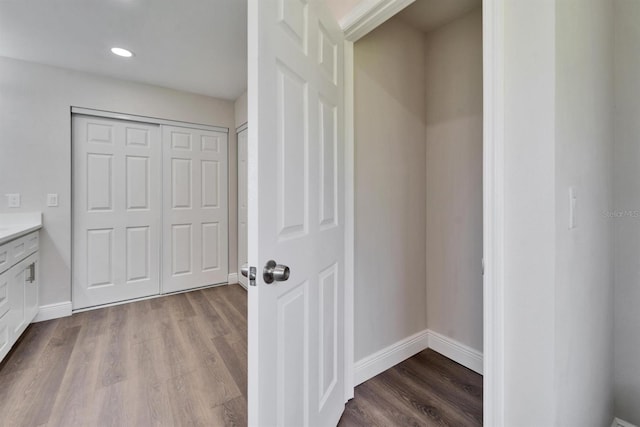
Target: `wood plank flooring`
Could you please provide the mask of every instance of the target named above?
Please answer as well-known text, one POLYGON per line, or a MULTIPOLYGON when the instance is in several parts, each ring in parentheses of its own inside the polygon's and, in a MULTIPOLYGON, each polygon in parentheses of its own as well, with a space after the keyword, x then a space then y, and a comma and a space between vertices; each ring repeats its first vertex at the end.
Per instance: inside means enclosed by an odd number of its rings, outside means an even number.
POLYGON ((426 350, 361 384, 355 390, 355 398, 348 402, 339 427, 408 426, 482 426, 482 376, 431 350, 426 350))
POLYGON ((245 426, 247 422, 246 396, 247 392, 247 306, 246 291, 237 284, 201 290, 80 313, 70 317, 31 325, 15 348, 0 366, 0 426, 245 426))
MULTIPOLYGON (((0 366, 0 426, 245 426, 247 422, 247 292, 238 285, 212 288, 90 311, 69 317, 31 325, 14 349, 0 366)), ((354 399, 347 404, 340 426, 474 426, 482 424, 482 377, 428 349, 357 387, 354 399)))

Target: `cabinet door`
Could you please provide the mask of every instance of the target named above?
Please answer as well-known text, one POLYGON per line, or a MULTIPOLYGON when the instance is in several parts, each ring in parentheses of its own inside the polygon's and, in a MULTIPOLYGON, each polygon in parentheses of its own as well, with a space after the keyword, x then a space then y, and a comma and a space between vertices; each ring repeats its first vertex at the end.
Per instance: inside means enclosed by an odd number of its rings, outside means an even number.
POLYGON ((9 280, 9 301, 10 307, 9 318, 10 334, 14 342, 23 332, 36 315, 38 311, 38 253, 36 252, 17 264, 9 270, 10 275, 9 280))
POLYGON ((0 274, 0 319, 9 311, 9 286, 11 274, 10 270, 0 274))
POLYGON ((25 293, 25 285, 30 273, 29 263, 28 258, 13 266, 9 271, 10 275, 9 292, 9 302, 10 306, 9 319, 9 332, 12 342, 19 337, 26 327, 28 323, 26 317, 24 301, 25 293))

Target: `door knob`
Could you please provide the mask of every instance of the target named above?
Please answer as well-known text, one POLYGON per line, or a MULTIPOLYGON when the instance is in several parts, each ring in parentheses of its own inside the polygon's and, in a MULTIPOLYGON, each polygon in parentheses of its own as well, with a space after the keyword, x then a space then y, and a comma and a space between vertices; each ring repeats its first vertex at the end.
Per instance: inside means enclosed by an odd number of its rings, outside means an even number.
POLYGON ((289 278, 290 270, 288 266, 278 264, 273 260, 268 261, 263 270, 263 279, 265 283, 270 284, 276 281, 285 281, 289 278))

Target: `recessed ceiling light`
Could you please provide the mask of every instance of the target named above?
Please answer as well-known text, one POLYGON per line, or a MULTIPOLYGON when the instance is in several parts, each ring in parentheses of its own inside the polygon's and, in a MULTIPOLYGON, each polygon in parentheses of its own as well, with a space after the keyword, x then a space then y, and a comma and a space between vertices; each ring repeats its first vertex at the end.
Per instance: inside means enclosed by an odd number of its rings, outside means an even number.
POLYGON ((126 49, 118 47, 114 47, 110 49, 112 53, 119 56, 128 58, 133 56, 133 52, 130 51, 126 49))

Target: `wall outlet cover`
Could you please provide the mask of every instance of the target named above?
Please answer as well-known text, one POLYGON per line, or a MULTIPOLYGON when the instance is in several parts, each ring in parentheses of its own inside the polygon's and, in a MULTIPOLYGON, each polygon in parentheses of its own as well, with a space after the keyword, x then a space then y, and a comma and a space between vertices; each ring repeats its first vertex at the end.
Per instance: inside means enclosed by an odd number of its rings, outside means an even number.
POLYGON ((12 193, 10 194, 6 194, 7 200, 7 206, 10 208, 19 208, 21 204, 21 195, 18 193, 12 193))

